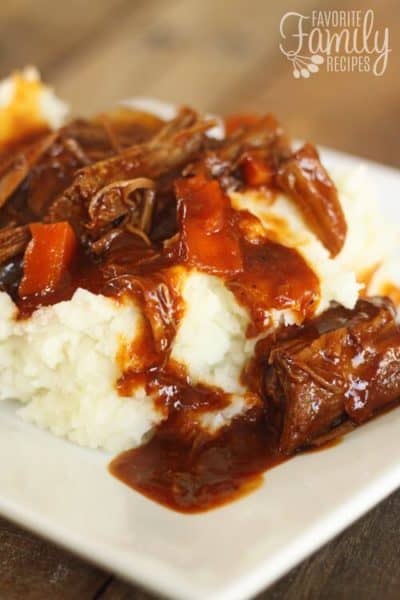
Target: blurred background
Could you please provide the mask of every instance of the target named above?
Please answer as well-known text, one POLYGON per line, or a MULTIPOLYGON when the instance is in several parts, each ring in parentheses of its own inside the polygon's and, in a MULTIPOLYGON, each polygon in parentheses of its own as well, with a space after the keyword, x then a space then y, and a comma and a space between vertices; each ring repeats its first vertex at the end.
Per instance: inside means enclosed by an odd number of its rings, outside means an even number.
POLYGON ((135 95, 153 96, 167 101, 191 104, 203 110, 225 113, 233 111, 270 111, 276 113, 293 135, 400 167, 399 117, 400 113, 400 2, 396 0, 352 0, 351 5, 345 0, 307 0, 271 2, 266 0, 96 0, 55 2, 51 0, 0 0, 0 73, 3 77, 11 70, 29 63, 37 65, 46 80, 53 84, 58 94, 69 102, 74 113, 89 114, 107 108, 120 99, 135 95), (389 27, 391 52, 386 73, 380 78, 368 73, 327 73, 325 69, 307 79, 293 79, 291 66, 279 49, 279 22, 284 13, 294 10, 307 15, 313 9, 328 10, 337 9, 375 9, 375 28, 389 27))

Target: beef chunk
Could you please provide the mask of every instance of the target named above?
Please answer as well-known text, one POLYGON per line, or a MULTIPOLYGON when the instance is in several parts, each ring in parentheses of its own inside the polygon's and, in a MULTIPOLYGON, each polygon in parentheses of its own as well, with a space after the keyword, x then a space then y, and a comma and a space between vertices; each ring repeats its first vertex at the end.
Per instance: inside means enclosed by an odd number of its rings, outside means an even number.
POLYGON ((350 311, 340 307, 332 308, 290 339, 276 344, 270 353, 265 385, 267 394, 282 416, 282 430, 280 444, 282 452, 290 453, 298 448, 312 443, 314 439, 325 434, 338 424, 348 419, 357 424, 362 423, 373 415, 375 411, 396 399, 400 394, 400 328, 395 321, 395 310, 390 300, 383 298, 372 298, 367 300, 359 300, 354 310, 350 311))

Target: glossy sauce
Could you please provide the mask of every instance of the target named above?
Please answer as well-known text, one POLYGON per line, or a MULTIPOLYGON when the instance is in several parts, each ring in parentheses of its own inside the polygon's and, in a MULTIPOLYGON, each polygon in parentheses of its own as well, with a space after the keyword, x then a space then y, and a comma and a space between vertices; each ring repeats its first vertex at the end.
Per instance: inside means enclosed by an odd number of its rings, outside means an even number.
POLYGON ((180 427, 173 419, 161 426, 154 437, 144 446, 123 453, 111 462, 110 472, 119 479, 148 497, 172 509, 186 513, 193 513, 206 511, 231 501, 257 488, 262 483, 262 472, 279 464, 287 458, 277 452, 277 436, 275 431, 268 431, 267 423, 262 415, 250 411, 245 418, 238 419, 215 437, 208 436, 203 432, 196 435, 179 433, 180 427))

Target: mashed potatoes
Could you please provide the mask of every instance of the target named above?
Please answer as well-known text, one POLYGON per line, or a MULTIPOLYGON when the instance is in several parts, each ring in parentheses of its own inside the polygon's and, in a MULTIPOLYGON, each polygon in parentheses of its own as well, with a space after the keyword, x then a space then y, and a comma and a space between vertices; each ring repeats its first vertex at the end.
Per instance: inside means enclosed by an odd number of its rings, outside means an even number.
POLYGON ((121 397, 116 390, 115 383, 121 374, 116 357, 121 344, 127 341, 127 332, 138 331, 141 314, 132 302, 122 303, 81 289, 76 292, 71 300, 39 309, 27 320, 15 320, 16 308, 6 293, 0 293, 0 397, 17 399, 26 405, 17 412, 24 418, 84 446, 99 447, 114 451, 139 444, 144 434, 162 419, 162 415, 156 411, 151 400, 147 398, 143 390, 137 390, 132 398, 121 397))
POLYGON ((185 365, 193 383, 206 383, 231 393, 244 391, 239 379, 245 362, 252 352, 253 344, 246 339, 246 330, 250 320, 246 310, 236 302, 234 295, 225 286, 221 279, 203 273, 193 272, 187 277, 182 290, 182 296, 186 306, 185 315, 177 331, 171 354, 172 359, 185 365))

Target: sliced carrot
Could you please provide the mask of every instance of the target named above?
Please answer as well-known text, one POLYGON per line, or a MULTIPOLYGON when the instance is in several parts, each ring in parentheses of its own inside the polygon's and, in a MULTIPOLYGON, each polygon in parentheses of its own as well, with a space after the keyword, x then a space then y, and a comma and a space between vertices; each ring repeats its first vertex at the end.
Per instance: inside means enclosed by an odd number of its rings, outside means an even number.
POLYGON ((250 153, 244 157, 241 165, 245 181, 248 185, 256 187, 258 186, 267 185, 273 180, 273 174, 272 170, 262 158, 250 153))
POLYGON ((186 179, 180 179, 174 184, 178 201, 178 215, 181 227, 181 244, 186 260, 190 264, 208 272, 225 274, 239 272, 243 267, 239 241, 234 222, 234 216, 229 199, 216 180, 206 180, 202 175, 186 179))
POLYGON ((71 226, 67 221, 51 224, 31 223, 30 228, 32 237, 25 252, 23 266, 23 276, 19 288, 19 293, 21 297, 34 294, 51 292, 55 290, 60 283, 64 275, 70 266, 77 249, 77 243, 75 234, 71 226))

